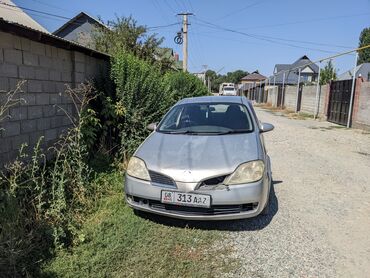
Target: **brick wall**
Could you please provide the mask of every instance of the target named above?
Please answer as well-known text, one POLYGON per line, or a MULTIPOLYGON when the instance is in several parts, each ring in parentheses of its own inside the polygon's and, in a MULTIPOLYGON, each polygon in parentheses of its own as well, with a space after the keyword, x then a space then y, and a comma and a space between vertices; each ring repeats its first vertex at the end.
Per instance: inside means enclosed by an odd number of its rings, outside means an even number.
POLYGON ((73 51, 38 42, 22 37, 0 31, 0 101, 4 101, 5 92, 15 89, 17 83, 21 81, 26 80, 19 95, 25 102, 11 108, 8 112, 8 118, 0 123, 0 168, 6 162, 15 158, 22 143, 27 143, 31 148, 37 142, 40 136, 44 136, 47 146, 55 141, 63 131, 70 126, 70 121, 63 110, 72 113, 74 108, 73 102, 64 94, 66 85, 73 87, 86 80, 92 78, 99 72, 107 66, 107 60, 93 57, 77 51, 73 51))

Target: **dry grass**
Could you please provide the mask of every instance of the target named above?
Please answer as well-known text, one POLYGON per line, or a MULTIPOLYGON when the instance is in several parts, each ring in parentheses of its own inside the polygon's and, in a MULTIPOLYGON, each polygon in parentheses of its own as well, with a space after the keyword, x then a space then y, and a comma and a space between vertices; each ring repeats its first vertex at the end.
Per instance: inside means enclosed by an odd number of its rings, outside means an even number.
POLYGON ((274 107, 269 103, 263 103, 261 104, 256 104, 253 106, 261 108, 268 111, 275 113, 273 114, 278 114, 281 116, 287 117, 287 118, 296 120, 300 120, 313 119, 315 115, 304 112, 299 112, 297 113, 294 111, 293 110, 282 107, 274 107))

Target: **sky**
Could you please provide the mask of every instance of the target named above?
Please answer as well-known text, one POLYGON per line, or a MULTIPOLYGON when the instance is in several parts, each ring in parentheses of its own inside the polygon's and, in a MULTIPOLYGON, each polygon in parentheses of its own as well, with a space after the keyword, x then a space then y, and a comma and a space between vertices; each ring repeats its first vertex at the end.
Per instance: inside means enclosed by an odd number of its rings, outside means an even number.
MULTIPOLYGON (((83 11, 94 17, 100 17, 105 21, 114 19, 118 16, 133 16, 139 24, 151 27, 172 25, 154 29, 159 37, 164 37, 163 46, 173 48, 182 58, 182 46, 175 44, 173 40, 177 32, 181 30, 181 18, 175 14, 186 11, 194 13, 189 19, 189 72, 200 72, 206 68, 224 73, 240 69, 251 72, 257 70, 267 76, 272 74, 275 64, 290 64, 305 54, 314 61, 357 47, 360 33, 366 27, 370 27, 370 0, 312 0, 308 1, 286 0, 104 0, 12 0, 19 6, 50 13, 70 18, 83 11)), ((64 24, 66 20, 54 17, 27 12, 34 19, 51 32, 64 24)), ((340 57, 332 61, 340 74, 353 67, 355 58, 353 54, 340 57)))

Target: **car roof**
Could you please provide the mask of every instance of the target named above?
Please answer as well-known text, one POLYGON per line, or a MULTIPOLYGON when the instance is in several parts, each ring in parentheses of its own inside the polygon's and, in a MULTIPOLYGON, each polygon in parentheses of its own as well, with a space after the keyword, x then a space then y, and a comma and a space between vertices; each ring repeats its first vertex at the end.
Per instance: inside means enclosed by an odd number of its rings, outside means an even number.
POLYGON ((244 97, 236 96, 201 96, 203 97, 199 97, 185 98, 177 102, 176 105, 188 104, 193 103, 230 103, 247 104, 248 100, 244 97))

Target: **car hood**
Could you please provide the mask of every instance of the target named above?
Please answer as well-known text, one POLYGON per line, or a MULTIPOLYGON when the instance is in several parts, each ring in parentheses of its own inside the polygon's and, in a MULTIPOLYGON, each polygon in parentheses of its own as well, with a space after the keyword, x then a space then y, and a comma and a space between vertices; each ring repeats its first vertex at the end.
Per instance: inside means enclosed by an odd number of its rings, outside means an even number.
POLYGON ((252 133, 221 135, 209 135, 211 136, 197 135, 165 134, 157 132, 153 132, 143 143, 134 155, 144 160, 148 169, 154 171, 167 175, 177 182, 194 183, 212 177, 230 174, 242 163, 261 158, 261 146, 259 142, 259 137, 256 133, 252 133))

